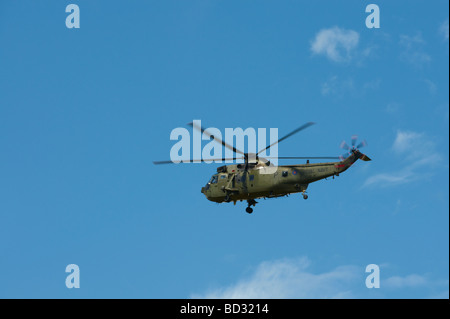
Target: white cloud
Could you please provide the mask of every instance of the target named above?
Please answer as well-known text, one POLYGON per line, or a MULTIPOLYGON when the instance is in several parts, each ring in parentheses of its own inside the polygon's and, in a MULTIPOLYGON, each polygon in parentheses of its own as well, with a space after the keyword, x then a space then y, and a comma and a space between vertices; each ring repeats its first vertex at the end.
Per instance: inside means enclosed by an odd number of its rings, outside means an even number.
POLYGON ((391 149, 394 153, 404 165, 402 169, 392 172, 379 173, 368 178, 363 185, 363 187, 372 186, 392 186, 411 182, 421 178, 423 178, 430 174, 432 169, 443 159, 436 150, 435 143, 430 140, 425 134, 411 131, 405 131, 399 130, 397 134, 391 149))
POLYGON ((397 133, 395 140, 392 147, 393 151, 399 154, 409 152, 414 152, 414 147, 418 145, 418 141, 422 139, 423 135, 415 132, 409 131, 401 131, 400 129, 397 133))
POLYGON ((351 77, 341 78, 335 75, 328 78, 321 86, 321 94, 324 96, 335 96, 341 98, 347 95, 355 97, 359 97, 364 96, 367 92, 372 91, 378 90, 381 83, 381 79, 376 79, 368 81, 363 83, 355 81, 351 77))
POLYGON ((342 97, 344 93, 348 93, 353 94, 355 91, 355 87, 354 82, 352 78, 342 79, 341 79, 337 76, 333 76, 329 78, 322 84, 321 90, 321 94, 325 96, 330 95, 337 95, 342 97))
POLYGON ((403 106, 399 103, 395 102, 391 102, 387 104, 385 111, 392 114, 397 113, 402 107, 403 106))
POLYGON ((202 295, 192 295, 193 298, 241 299, 284 298, 282 299, 299 298, 354 298, 351 288, 355 286, 355 282, 360 278, 362 270, 354 266, 347 266, 339 267, 331 271, 315 274, 309 271, 310 262, 308 258, 304 257, 296 259, 287 259, 272 261, 267 261, 260 264, 251 276, 225 288, 219 288, 208 292, 202 295))
MULTIPOLYGON (((348 265, 337 267, 331 270, 318 273, 311 270, 311 261, 306 257, 292 259, 284 259, 262 262, 246 277, 226 287, 212 289, 204 293, 190 295, 195 299, 319 299, 346 298, 376 298, 393 296, 398 297, 398 289, 418 289, 414 293, 422 293, 426 297, 448 298, 448 280, 433 279, 429 276, 415 274, 391 276, 385 279, 381 276, 380 289, 366 289, 365 284, 366 278, 365 265, 360 267, 348 265)), ((379 265, 383 269, 389 265, 384 263, 379 265)))
POLYGON ((383 173, 377 174, 368 178, 363 185, 363 187, 371 186, 375 185, 384 186, 390 186, 399 184, 403 184, 414 180, 414 176, 412 172, 408 170, 392 173, 383 173))
POLYGON ((400 44, 406 48, 407 49, 412 49, 416 46, 418 45, 425 44, 425 42, 420 32, 419 32, 415 34, 417 35, 412 36, 404 35, 400 35, 400 44))
POLYGON ((447 19, 441 26, 439 31, 443 36, 446 41, 450 40, 449 39, 449 20, 447 19))
POLYGON ((318 32, 314 40, 311 45, 311 49, 313 53, 325 55, 326 57, 335 62, 345 62, 351 60, 354 49, 358 46, 359 40, 359 33, 353 30, 348 30, 337 27, 334 27, 329 29, 324 29, 318 32))
POLYGON ((413 275, 408 275, 403 277, 399 276, 393 276, 388 278, 383 281, 383 287, 390 288, 400 289, 401 288, 410 288, 415 287, 426 286, 430 285, 430 283, 428 279, 424 276, 419 275, 415 274, 411 274, 413 275))
POLYGON ((450 106, 448 102, 446 103, 442 103, 435 107, 433 113, 434 116, 438 116, 439 119, 445 121, 447 124, 448 126, 449 118, 450 113, 449 115, 450 106))
POLYGON ((413 36, 404 35, 400 35, 400 42, 399 40, 400 45, 403 49, 400 55, 401 60, 409 63, 417 67, 420 67, 425 64, 431 62, 431 56, 427 54, 424 50, 425 42, 420 31, 413 36))
POLYGON ((428 156, 429 153, 433 154, 435 151, 435 144, 422 133, 419 133, 411 131, 406 131, 398 130, 395 140, 393 144, 392 149, 395 153, 409 160, 414 161, 419 161, 423 158, 428 156))
POLYGON ((386 279, 382 281, 382 288, 391 289, 389 290, 400 289, 419 289, 427 291, 427 295, 431 293, 428 298, 443 299, 449 299, 449 294, 448 287, 449 283, 447 279, 431 279, 429 276, 414 274, 403 276, 393 276, 386 279), (438 291, 437 293, 434 291, 438 291))
POLYGON ((435 83, 432 81, 428 79, 424 79, 425 84, 426 84, 431 95, 435 95, 437 92, 437 87, 436 83, 435 83))
POLYGON ((362 89, 363 87, 363 91, 368 90, 378 90, 382 81, 380 80, 382 79, 377 78, 364 83, 363 84, 362 89))

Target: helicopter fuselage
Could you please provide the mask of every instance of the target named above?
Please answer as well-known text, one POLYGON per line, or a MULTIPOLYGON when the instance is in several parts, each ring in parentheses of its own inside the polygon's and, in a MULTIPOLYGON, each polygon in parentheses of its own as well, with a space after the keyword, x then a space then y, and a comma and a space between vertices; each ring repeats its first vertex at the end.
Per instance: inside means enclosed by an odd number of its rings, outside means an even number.
POLYGON ((317 163, 312 163, 293 165, 275 166, 269 174, 265 169, 268 165, 262 162, 257 162, 246 167, 245 164, 237 164, 222 166, 217 169, 217 174, 213 175, 209 182, 201 190, 208 200, 219 203, 226 202, 248 200, 253 200, 259 198, 269 198, 278 197, 300 192, 304 194, 309 184, 313 182, 333 176, 337 176, 349 168, 359 157, 357 154, 353 154, 346 159, 339 162, 317 163))

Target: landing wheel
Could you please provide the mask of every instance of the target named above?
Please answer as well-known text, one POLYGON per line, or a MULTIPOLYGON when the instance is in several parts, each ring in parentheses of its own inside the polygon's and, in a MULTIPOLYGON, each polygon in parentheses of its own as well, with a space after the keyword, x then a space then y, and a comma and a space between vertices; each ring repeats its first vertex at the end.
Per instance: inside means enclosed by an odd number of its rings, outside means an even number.
POLYGON ((305 200, 308 199, 308 195, 304 194, 303 197, 305 200))
POLYGON ((247 213, 251 214, 253 211, 254 210, 250 207, 247 207, 246 210, 247 213))

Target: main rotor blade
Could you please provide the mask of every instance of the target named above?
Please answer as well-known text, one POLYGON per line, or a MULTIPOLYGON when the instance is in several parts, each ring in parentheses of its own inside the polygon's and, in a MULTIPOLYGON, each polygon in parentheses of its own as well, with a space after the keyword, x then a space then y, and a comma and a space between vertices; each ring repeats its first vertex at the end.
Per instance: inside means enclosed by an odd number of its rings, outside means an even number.
POLYGON ((351 139, 352 140, 351 145, 352 143, 352 147, 355 147, 356 142, 358 138, 358 136, 357 135, 353 135, 351 139))
MULTIPOLYGON (((220 161, 239 160, 244 160, 244 157, 235 157, 231 158, 216 158, 208 159, 210 158, 204 159, 196 159, 190 160, 187 162, 179 162, 182 163, 199 163, 204 162, 217 161, 222 160, 220 161)), ((166 161, 153 161, 153 164, 157 165, 164 164, 177 164, 170 160, 166 161)))
POLYGON ((367 144, 366 140, 364 140, 355 147, 358 149, 359 149, 359 148, 367 146, 367 144))
POLYGON ((264 151, 268 149, 274 145, 297 133, 300 131, 305 129, 309 127, 310 126, 316 124, 313 122, 309 122, 305 124, 298 128, 281 138, 277 141, 271 144, 265 148, 260 150, 257 154, 259 154, 264 151))
POLYGON ((276 158, 279 159, 339 159, 339 157, 287 157, 281 156, 279 157, 265 157, 263 158, 270 159, 276 158))
POLYGON ((345 141, 342 141, 340 145, 340 148, 347 150, 350 150, 351 149, 345 141))
POLYGON ((243 155, 245 153, 228 144, 222 140, 218 138, 210 133, 200 125, 195 125, 194 121, 190 123, 186 124, 190 126, 191 126, 195 129, 199 130, 201 133, 207 135, 205 136, 211 137, 217 142, 236 153, 243 155))

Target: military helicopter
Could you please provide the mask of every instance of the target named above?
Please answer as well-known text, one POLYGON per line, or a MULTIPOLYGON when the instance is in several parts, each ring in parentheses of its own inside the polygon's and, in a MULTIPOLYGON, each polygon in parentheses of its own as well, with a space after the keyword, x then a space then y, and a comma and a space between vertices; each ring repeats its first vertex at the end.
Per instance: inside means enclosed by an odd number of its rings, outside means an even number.
MULTIPOLYGON (((284 165, 275 167, 269 162, 273 157, 262 158, 257 155, 293 135, 311 126, 315 122, 308 122, 259 151, 255 154, 243 152, 210 133, 202 127, 193 123, 188 124, 206 136, 214 140, 239 155, 232 158, 208 159, 208 161, 217 160, 227 161, 232 160, 243 160, 244 163, 225 165, 217 168, 217 172, 201 190, 208 200, 218 203, 242 201, 246 200, 248 205, 246 212, 250 214, 254 211, 251 206, 256 206, 258 198, 273 198, 287 196, 293 193, 301 193, 304 199, 308 199, 306 192, 309 184, 325 178, 337 176, 345 171, 359 159, 365 161, 372 161, 369 157, 358 150, 368 144, 364 141, 356 145, 358 137, 354 134, 351 139, 351 148, 344 140, 340 146, 348 152, 338 157, 276 157, 280 160, 293 159, 307 159, 306 164, 284 165), (312 159, 338 159, 340 161, 319 163, 308 163, 312 159)), ((173 161, 155 161, 154 164, 169 164, 173 161)), ((189 162, 204 162, 204 160, 194 160, 189 162)))

